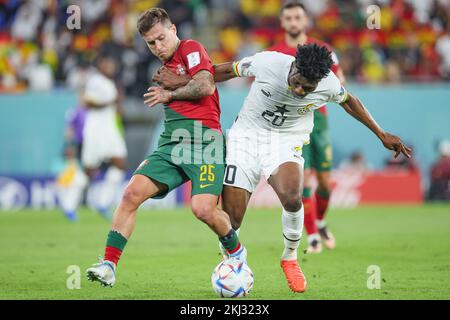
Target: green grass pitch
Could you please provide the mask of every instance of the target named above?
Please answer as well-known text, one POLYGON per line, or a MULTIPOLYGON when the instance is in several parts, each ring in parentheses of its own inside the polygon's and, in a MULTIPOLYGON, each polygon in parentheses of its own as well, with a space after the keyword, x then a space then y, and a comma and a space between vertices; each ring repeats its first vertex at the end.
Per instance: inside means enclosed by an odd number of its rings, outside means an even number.
MULTIPOLYGON (((83 272, 102 254, 110 223, 89 210, 81 210, 79 223, 69 223, 56 211, 0 212, 0 299, 219 299, 211 289, 210 276, 213 269, 220 261, 217 238, 205 225, 195 219, 187 208, 168 211, 140 211, 135 231, 124 252, 117 271, 117 281, 114 288, 102 288, 99 284, 87 281, 83 272), (81 271, 81 289, 67 289, 66 283, 71 274, 66 273, 68 266, 79 266, 81 271)), ((304 255, 305 235, 301 243, 299 259, 308 282, 308 291, 302 294, 294 294, 289 290, 279 265, 282 243, 280 209, 249 209, 241 231, 241 239, 248 249, 248 262, 255 275, 255 285, 248 299, 450 299, 450 205, 439 204, 419 207, 367 207, 343 210, 332 209, 329 214, 329 224, 337 239, 337 248, 333 251, 325 251, 319 255, 304 255), (381 288, 369 290, 367 284, 370 275, 367 270, 373 264, 381 269, 381 288)))

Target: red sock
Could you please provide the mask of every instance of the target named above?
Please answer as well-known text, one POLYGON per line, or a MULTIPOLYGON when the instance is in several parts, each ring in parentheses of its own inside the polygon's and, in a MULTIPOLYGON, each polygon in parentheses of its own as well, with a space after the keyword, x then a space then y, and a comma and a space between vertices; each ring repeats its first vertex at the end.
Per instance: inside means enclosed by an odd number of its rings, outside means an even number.
POLYGON ((117 266, 119 260, 122 253, 122 251, 114 247, 108 246, 106 246, 105 251, 104 260, 107 260, 112 262, 117 266))
POLYGON ((319 195, 316 191, 315 195, 315 199, 317 204, 317 219, 319 220, 323 220, 325 217, 326 212, 328 208, 330 196, 329 195, 327 196, 319 195))
POLYGON ((318 233, 318 229, 316 223, 316 206, 315 202, 313 198, 305 198, 304 196, 303 200, 304 212, 304 224, 306 231, 307 235, 318 233))

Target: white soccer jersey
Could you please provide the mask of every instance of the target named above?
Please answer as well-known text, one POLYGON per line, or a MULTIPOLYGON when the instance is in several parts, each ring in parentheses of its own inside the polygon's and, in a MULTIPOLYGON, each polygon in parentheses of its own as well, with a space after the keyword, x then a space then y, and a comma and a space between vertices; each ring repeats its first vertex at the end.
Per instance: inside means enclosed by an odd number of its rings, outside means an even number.
POLYGON ((315 90, 302 98, 293 94, 289 87, 288 77, 291 65, 295 58, 291 56, 276 52, 264 51, 238 61, 234 66, 236 73, 240 76, 255 77, 249 93, 239 114, 236 125, 253 129, 259 128, 289 133, 297 133, 302 134, 311 132, 313 127, 313 110, 321 107, 328 102, 342 103, 347 97, 347 92, 333 72, 319 82, 315 90))
POLYGON ((250 57, 245 58, 234 64, 234 70, 240 76, 256 77, 253 84, 236 121, 228 134, 227 141, 226 170, 223 184, 245 189, 252 193, 256 188, 262 175, 269 179, 283 163, 294 162, 303 167, 304 163, 302 152, 303 145, 309 144, 309 136, 313 127, 313 110, 319 108, 329 102, 343 103, 347 96, 347 92, 332 71, 326 78, 320 81, 315 91, 302 98, 294 95, 288 86, 288 76, 294 57, 276 52, 262 52, 250 57))
POLYGON ((84 92, 84 100, 100 105, 104 105, 104 107, 96 109, 89 109, 87 113, 83 133, 82 161, 84 166, 91 168, 96 168, 104 161, 114 158, 126 158, 127 152, 125 142, 117 126, 115 105, 118 95, 117 89, 113 81, 99 73, 95 73, 87 81, 84 92))

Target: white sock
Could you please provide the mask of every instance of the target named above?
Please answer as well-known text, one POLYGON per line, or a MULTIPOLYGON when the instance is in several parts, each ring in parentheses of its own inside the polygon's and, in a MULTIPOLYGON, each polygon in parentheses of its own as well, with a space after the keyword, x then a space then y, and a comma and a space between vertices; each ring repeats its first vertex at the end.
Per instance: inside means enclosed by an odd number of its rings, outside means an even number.
POLYGON ((326 221, 324 220, 317 220, 316 223, 318 228, 321 229, 325 228, 326 226, 326 221))
MULTIPOLYGON (((219 240, 219 249, 223 257, 224 256, 228 256, 228 252, 227 251, 223 246, 221 242, 219 240)), ((236 231, 235 229, 236 234, 239 236, 240 229, 239 227, 236 231)))
POLYGON ((285 247, 281 259, 284 260, 297 260, 297 251, 300 241, 303 229, 304 215, 304 208, 302 204, 302 208, 296 212, 290 212, 283 209, 282 214, 282 225, 284 244, 285 247))
POLYGON ((104 181, 102 183, 101 192, 97 203, 97 207, 101 209, 108 209, 113 206, 113 202, 121 186, 125 176, 125 172, 117 167, 110 166, 107 171, 105 175, 104 181))

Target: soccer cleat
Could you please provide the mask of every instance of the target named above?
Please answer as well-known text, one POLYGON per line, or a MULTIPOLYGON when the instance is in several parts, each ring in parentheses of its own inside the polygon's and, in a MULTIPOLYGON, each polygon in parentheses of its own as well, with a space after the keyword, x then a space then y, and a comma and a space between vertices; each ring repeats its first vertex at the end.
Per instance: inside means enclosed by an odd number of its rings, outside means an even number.
POLYGON ((229 258, 234 258, 244 262, 247 263, 247 249, 242 245, 241 244, 241 248, 237 251, 229 255, 229 258))
POLYGON ((105 287, 108 286, 112 287, 115 283, 115 271, 116 267, 114 263, 109 261, 104 260, 100 263, 94 264, 92 267, 88 268, 86 272, 88 280, 93 281, 97 281, 101 283, 101 285, 105 287))
POLYGON ((293 292, 301 293, 306 291, 307 283, 305 276, 303 274, 301 269, 298 264, 297 260, 281 260, 281 266, 285 275, 287 281, 290 288, 293 292))
POLYGON ((322 246, 319 240, 314 239, 309 243, 308 247, 305 252, 307 254, 317 254, 322 252, 322 246))
POLYGON ((326 248, 331 250, 335 248, 336 246, 336 242, 334 236, 327 228, 328 227, 322 227, 324 228, 319 228, 319 233, 321 237, 322 241, 322 242, 326 248))

